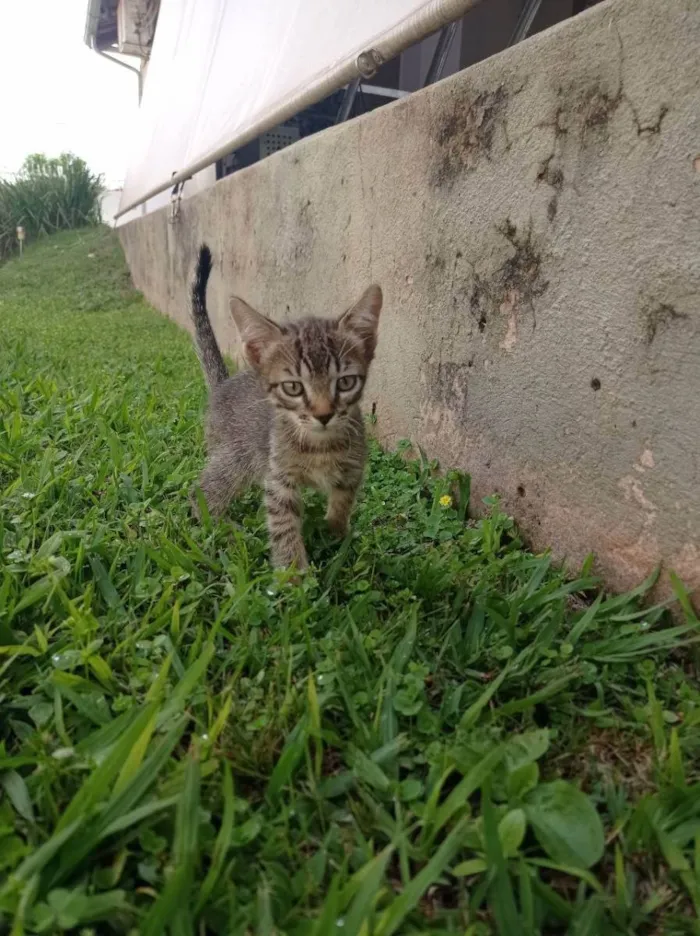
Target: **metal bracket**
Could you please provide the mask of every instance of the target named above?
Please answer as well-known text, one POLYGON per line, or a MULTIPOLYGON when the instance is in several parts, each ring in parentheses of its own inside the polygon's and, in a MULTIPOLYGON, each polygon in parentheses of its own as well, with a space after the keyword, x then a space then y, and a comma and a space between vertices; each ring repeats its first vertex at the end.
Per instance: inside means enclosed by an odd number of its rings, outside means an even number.
POLYGON ((524 4, 517 23, 509 42, 509 46, 515 45, 526 38, 530 30, 541 5, 542 0, 525 0, 524 4))
POLYGON ((440 32, 437 44, 431 61, 429 66, 424 85, 426 87, 440 80, 442 76, 454 37, 456 33, 458 24, 457 22, 452 22, 443 28, 440 32))
POLYGON ((361 77, 359 76, 351 81, 346 88, 336 119, 336 123, 341 123, 346 121, 350 114, 361 83, 361 77))
POLYGON ((363 78, 367 80, 373 77, 383 62, 382 54, 373 48, 359 54, 355 63, 359 76, 355 78, 348 84, 336 118, 336 123, 345 122, 349 117, 363 78))
POLYGON ((359 54, 356 60, 356 66, 359 73, 362 78, 367 79, 373 78, 384 61, 383 57, 379 51, 375 49, 371 49, 359 54))
POLYGON ((174 224, 179 220, 180 215, 182 195, 185 183, 189 179, 185 179, 180 182, 176 183, 171 192, 170 201, 170 206, 169 223, 174 224))

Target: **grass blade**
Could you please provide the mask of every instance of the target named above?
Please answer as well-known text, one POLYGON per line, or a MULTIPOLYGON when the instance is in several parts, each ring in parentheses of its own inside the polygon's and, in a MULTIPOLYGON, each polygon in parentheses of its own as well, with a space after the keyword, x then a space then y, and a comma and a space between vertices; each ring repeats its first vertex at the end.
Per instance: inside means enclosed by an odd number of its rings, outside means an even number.
POLYGON ((183 789, 178 801, 175 825, 175 833, 172 851, 173 870, 163 890, 153 905, 142 925, 141 936, 162 936, 171 925, 173 934, 190 934, 194 932, 190 899, 190 892, 198 856, 198 839, 200 796, 200 767, 197 752, 191 749, 187 759, 183 789))
POLYGON ((62 815, 55 830, 60 832, 79 818, 84 819, 99 802, 108 798, 110 788, 129 756, 132 749, 147 728, 158 707, 152 704, 144 707, 134 721, 125 731, 102 762, 93 771, 83 784, 62 815))
POLYGON ((506 752, 506 745, 500 745, 488 753, 484 758, 469 771, 451 792, 442 805, 437 809, 431 831, 429 841, 433 841, 438 832, 443 828, 456 813, 468 803, 468 799, 483 785, 503 759, 506 752))
POLYGON ((344 920, 343 932, 349 936, 360 936, 363 930, 368 931, 368 925, 381 889, 387 866, 394 849, 390 845, 369 863, 369 868, 363 869, 364 873, 363 880, 344 920))
POLYGON ((465 818, 457 824, 420 872, 413 878, 400 894, 381 915, 376 926, 376 936, 392 936, 402 924, 406 917, 416 906, 425 892, 447 869, 462 846, 463 838, 470 820, 465 818))
POLYGON ((200 889, 199 897, 195 909, 195 918, 201 913, 220 878, 224 868, 224 863, 232 841, 235 819, 233 780, 230 765, 225 762, 224 767, 224 781, 223 785, 224 809, 221 824, 212 855, 210 867, 200 889))
POLYGON ((490 782, 485 781, 482 799, 482 810, 484 822, 484 835, 488 867, 493 870, 492 882, 489 891, 489 904, 495 920, 498 931, 502 936, 509 936, 522 930, 514 896, 513 889, 501 845, 498 827, 490 792, 490 782))

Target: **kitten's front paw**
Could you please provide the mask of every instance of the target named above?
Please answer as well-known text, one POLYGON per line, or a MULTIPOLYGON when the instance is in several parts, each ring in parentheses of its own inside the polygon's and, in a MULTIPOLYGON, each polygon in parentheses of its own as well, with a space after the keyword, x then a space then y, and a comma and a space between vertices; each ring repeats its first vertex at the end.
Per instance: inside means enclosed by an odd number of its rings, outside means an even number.
POLYGON ((309 563, 306 554, 304 554, 295 558, 289 565, 291 565, 299 572, 303 572, 308 569, 309 563))
POLYGON ((340 539, 344 539, 347 535, 350 529, 348 520, 344 517, 336 517, 330 516, 326 518, 327 520, 329 529, 332 535, 340 539))
POLYGON ((305 549, 303 545, 299 550, 273 549, 272 561, 275 568, 282 569, 293 567, 300 573, 308 568, 308 561, 305 549))

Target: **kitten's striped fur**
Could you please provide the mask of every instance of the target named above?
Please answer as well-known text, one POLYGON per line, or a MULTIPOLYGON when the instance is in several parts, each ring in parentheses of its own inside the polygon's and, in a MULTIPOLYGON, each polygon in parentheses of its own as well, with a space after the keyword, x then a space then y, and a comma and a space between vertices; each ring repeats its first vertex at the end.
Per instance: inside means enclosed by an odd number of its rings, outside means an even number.
POLYGON ((276 566, 295 565, 299 570, 308 564, 301 532, 301 486, 312 486, 328 494, 327 521, 335 534, 344 536, 363 473, 366 456, 365 432, 359 404, 375 349, 382 296, 379 286, 370 286, 355 306, 337 319, 306 318, 279 326, 235 297, 229 306, 243 343, 244 353, 252 369, 229 377, 208 317, 205 298, 211 267, 211 253, 205 245, 201 246, 192 291, 192 314, 198 353, 210 391, 207 430, 208 461, 199 482, 211 515, 220 516, 236 493, 256 481, 264 485, 272 559, 276 566))

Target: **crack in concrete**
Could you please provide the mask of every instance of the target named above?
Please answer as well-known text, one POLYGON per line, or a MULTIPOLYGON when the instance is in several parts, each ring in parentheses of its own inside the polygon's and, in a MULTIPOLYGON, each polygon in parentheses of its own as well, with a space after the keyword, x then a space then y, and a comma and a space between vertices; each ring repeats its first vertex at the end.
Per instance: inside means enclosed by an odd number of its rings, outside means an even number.
POLYGON ((368 217, 369 227, 369 237, 368 280, 372 283, 373 251, 374 227, 374 212, 369 217, 366 206, 367 202, 365 189, 364 172, 364 164, 362 148, 362 123, 360 122, 356 125, 357 133, 357 143, 359 170, 362 199, 362 203, 365 213, 365 217, 368 217))
POLYGON ((616 21, 613 17, 611 24, 617 39, 619 54, 618 58, 619 66, 618 102, 623 101, 630 109, 638 137, 651 136, 660 134, 664 119, 670 111, 670 107, 665 103, 661 105, 656 119, 651 123, 643 124, 639 115, 638 108, 624 90, 624 73, 627 59, 623 39, 616 21))

